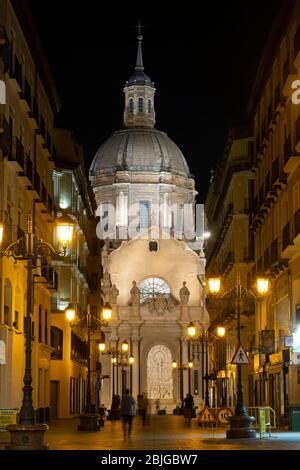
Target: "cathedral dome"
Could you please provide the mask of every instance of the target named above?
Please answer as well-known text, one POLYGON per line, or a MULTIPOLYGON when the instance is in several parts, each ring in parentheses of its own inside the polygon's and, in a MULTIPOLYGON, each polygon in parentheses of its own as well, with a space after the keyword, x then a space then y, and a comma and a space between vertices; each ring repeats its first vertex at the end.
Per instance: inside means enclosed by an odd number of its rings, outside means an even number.
POLYGON ((115 173, 117 171, 142 172, 166 172, 186 178, 191 177, 187 163, 182 153, 175 143, 165 133, 150 127, 134 127, 124 129, 113 133, 109 139, 100 147, 95 156, 90 169, 90 174, 92 177, 115 173))

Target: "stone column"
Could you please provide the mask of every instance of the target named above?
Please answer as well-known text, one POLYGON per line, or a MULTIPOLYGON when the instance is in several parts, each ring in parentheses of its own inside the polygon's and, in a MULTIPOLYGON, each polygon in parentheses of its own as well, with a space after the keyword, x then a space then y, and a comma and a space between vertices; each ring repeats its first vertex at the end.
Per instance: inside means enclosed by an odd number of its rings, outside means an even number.
MULTIPOLYGON (((138 355, 139 348, 139 344, 140 338, 137 331, 133 332, 132 339, 132 353, 135 360, 134 364, 131 366, 132 370, 132 394, 135 399, 136 399, 139 393, 139 368, 140 367, 139 360, 139 353, 138 355)), ((143 393, 142 389, 140 392, 143 393)))
MULTIPOLYGON (((182 343, 182 363, 183 365, 187 365, 188 363, 188 341, 185 335, 182 335, 181 339, 182 343)), ((182 377, 183 375, 183 396, 185 397, 189 390, 188 389, 188 371, 186 368, 183 372, 182 377)))

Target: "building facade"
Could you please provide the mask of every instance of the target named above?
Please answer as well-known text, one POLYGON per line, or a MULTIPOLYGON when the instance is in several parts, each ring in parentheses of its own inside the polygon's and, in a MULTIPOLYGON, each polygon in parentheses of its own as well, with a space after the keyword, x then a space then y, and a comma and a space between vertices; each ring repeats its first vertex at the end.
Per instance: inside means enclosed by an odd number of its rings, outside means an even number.
POLYGON ((125 339, 130 346, 130 352, 135 360, 134 364, 111 364, 111 357, 108 353, 102 356, 103 372, 111 377, 103 386, 102 401, 109 406, 113 395, 122 393, 126 387, 131 388, 133 395, 147 394, 154 412, 156 406, 170 413, 190 389, 198 406, 202 403, 200 388, 202 377, 201 363, 196 363, 192 371, 171 369, 173 359, 181 366, 188 363, 188 345, 186 327, 191 320, 198 326, 208 324, 208 318, 203 301, 202 287, 197 276, 204 275, 205 263, 202 247, 203 240, 190 239, 194 244, 189 246, 187 234, 183 235, 182 228, 186 227, 187 233, 194 225, 195 199, 196 193, 186 160, 179 149, 164 133, 155 128, 154 84, 144 71, 141 45, 142 37, 138 35, 138 50, 135 71, 125 84, 124 128, 113 134, 99 149, 90 168, 90 177, 101 222, 97 228, 98 236, 105 240, 102 255, 103 272, 102 295, 104 302, 109 301, 113 307, 113 319, 107 336, 110 352, 119 347, 125 339))
POLYGON ((254 275, 265 274, 272 280, 270 292, 256 311, 256 350, 253 374, 253 399, 255 405, 268 404, 275 410, 278 421, 286 421, 289 416, 289 404, 299 404, 300 389, 297 338, 293 337, 298 325, 300 286, 299 281, 300 255, 298 239, 300 227, 299 223, 300 205, 299 194, 300 108, 292 102, 292 81, 299 79, 300 35, 300 2, 286 2, 273 26, 272 32, 265 46, 264 54, 258 69, 259 85, 257 80, 254 85, 249 103, 249 111, 253 117, 255 149, 254 171, 255 175, 254 206, 252 215, 251 228, 255 236, 255 265, 251 274, 253 279, 254 275))
MULTIPOLYGON (((84 408, 87 356, 86 332, 72 329, 64 317, 63 309, 71 302, 77 305, 78 318, 84 315, 89 302, 94 314, 98 315, 100 300, 100 281, 99 276, 100 254, 94 241, 96 224, 94 216, 93 195, 86 180, 82 150, 68 131, 54 129, 53 120, 60 107, 59 99, 26 2, 0 0, 0 79, 5 85, 5 103, 0 105, 0 219, 5 225, 2 249, 23 236, 27 229, 27 214, 31 212, 35 234, 56 248, 55 219, 64 213, 68 213, 75 223, 73 244, 64 262, 34 260, 34 306, 32 320, 32 357, 33 405, 39 422, 58 417, 70 417, 80 413, 84 408)), ((0 408, 21 408, 22 394, 25 358, 24 341, 27 292, 26 287, 27 276, 26 261, 0 258, 0 342, 1 350, 0 373, 0 408)), ((93 343, 92 366, 94 371, 99 360, 96 344, 93 343)))
MULTIPOLYGON (((6 104, 1 105, 1 118, 0 199, 0 213, 5 225, 3 247, 14 241, 26 232, 27 212, 32 213, 34 227, 37 234, 47 242, 52 242, 54 224, 52 178, 53 165, 52 152, 53 118, 59 107, 59 102, 42 52, 32 48, 39 43, 26 8, 14 9, 14 3, 1 0, 0 7, 1 52, 0 57, 1 78, 6 86, 6 104)), ((22 396, 22 385, 24 366, 24 317, 26 313, 26 274, 25 263, 21 261, 15 264, 13 259, 1 258, 0 263, 0 290, 1 336, 3 351, 3 363, 0 367, 1 371, 0 402, 3 407, 19 407, 22 396)), ((49 264, 42 265, 37 263, 35 271, 34 298, 34 309, 32 321, 32 331, 34 338, 32 354, 33 368, 34 406, 42 420, 49 418, 49 408, 50 333, 51 293, 56 287, 56 274, 49 264)))
MULTIPOLYGON (((247 277, 254 264, 254 240, 250 228, 250 209, 253 197, 254 175, 252 171, 253 147, 252 127, 231 128, 226 143, 223 156, 212 178, 205 204, 205 210, 208 229, 211 235, 208 241, 206 252, 207 257, 206 278, 221 276, 222 288, 222 294, 235 287, 239 279, 242 287, 247 287, 247 277)), ((210 382, 211 404, 218 406, 235 406, 236 398, 236 367, 230 364, 237 346, 235 299, 231 296, 217 299, 208 294, 207 301, 207 306, 211 320, 210 329, 212 333, 216 327, 221 325, 226 328, 226 334, 224 338, 210 341, 210 371, 216 378, 210 382)), ((254 340, 253 336, 255 320, 255 305, 246 298, 242 306, 241 316, 242 336, 242 343, 245 349, 251 348, 254 340)), ((248 402, 248 370, 245 366, 243 379, 245 394, 248 402)))

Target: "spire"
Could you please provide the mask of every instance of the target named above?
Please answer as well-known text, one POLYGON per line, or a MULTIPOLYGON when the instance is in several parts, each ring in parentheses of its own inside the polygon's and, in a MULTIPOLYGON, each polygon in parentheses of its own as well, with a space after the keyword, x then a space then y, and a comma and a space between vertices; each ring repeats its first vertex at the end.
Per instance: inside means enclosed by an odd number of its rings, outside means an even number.
POLYGON ((144 69, 143 63, 142 48, 142 41, 143 37, 141 33, 141 31, 144 26, 142 26, 141 22, 139 19, 138 24, 136 27, 138 30, 138 37, 137 35, 138 43, 138 47, 136 65, 135 70, 138 71, 143 71, 144 69))
POLYGON ((135 70, 138 71, 143 71, 144 69, 143 63, 142 48, 142 41, 143 37, 140 33, 137 37, 138 41, 138 47, 136 65, 135 70))

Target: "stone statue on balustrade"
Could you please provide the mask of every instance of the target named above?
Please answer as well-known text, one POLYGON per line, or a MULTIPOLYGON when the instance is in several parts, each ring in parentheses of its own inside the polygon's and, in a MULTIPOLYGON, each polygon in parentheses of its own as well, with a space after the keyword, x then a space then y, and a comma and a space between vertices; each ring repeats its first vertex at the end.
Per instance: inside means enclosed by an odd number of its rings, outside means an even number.
POLYGON ((110 303, 114 305, 118 304, 117 303, 117 297, 119 294, 119 290, 117 289, 115 284, 114 283, 110 290, 110 303))
POLYGON ((104 274, 107 270, 108 272, 109 264, 109 255, 108 250, 106 245, 105 244, 101 251, 101 261, 104 274))
POLYGON ((183 282, 183 287, 181 288, 179 292, 180 300, 181 305, 187 305, 189 300, 190 292, 186 286, 186 281, 183 282))
POLYGON ((104 302, 110 302, 110 297, 111 289, 112 287, 109 273, 106 270, 101 281, 101 295, 104 302))
POLYGON ((133 286, 130 291, 131 297, 131 304, 134 305, 139 305, 140 303, 140 291, 136 284, 136 281, 134 281, 132 282, 133 286))

